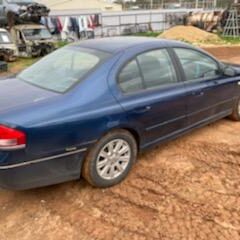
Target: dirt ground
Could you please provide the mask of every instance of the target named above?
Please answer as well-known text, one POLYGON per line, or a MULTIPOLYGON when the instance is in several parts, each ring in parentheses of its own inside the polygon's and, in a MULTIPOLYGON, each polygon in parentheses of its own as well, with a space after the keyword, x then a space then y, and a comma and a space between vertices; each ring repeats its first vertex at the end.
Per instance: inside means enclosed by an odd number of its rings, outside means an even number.
MULTIPOLYGON (((240 123, 224 119, 171 142, 160 146, 141 155, 138 162, 127 179, 119 185, 105 190, 95 189, 88 185, 84 180, 67 183, 45 188, 21 192, 0 191, 0 240, 84 240, 107 239, 140 240, 145 239, 180 240, 240 240, 240 123)), ((208 50, 222 59, 240 63, 240 48, 234 50, 214 48, 208 50)))

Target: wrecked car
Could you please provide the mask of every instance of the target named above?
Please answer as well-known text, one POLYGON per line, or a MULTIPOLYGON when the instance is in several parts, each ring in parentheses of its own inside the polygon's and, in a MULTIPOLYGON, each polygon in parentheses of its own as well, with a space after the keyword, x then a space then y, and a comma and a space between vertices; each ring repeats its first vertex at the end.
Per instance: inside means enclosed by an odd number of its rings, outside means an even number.
POLYGON ((16 24, 20 24, 24 23, 29 22, 39 23, 42 16, 48 16, 48 15, 50 11, 45 5, 38 3, 32 0, 0 0, 0 23, 3 27, 4 26, 8 25, 10 28, 16 24))
POLYGON ((10 62, 15 61, 18 54, 17 48, 12 39, 9 33, 4 29, 1 29, 0 27, 0 60, 2 61, 10 62))
POLYGON ((55 43, 52 36, 49 31, 44 25, 31 24, 25 25, 26 24, 22 25, 17 25, 11 28, 11 34, 15 43, 16 44, 18 49, 18 53, 20 57, 37 57, 46 55, 54 50, 55 50, 55 43))

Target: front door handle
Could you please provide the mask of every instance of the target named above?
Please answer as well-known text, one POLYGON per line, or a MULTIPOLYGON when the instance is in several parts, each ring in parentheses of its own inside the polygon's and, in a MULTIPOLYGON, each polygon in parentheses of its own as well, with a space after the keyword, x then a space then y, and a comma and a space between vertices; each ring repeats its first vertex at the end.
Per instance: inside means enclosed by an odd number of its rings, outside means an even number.
POLYGON ((144 107, 135 109, 134 112, 134 113, 141 114, 148 112, 151 110, 151 106, 146 106, 144 107))

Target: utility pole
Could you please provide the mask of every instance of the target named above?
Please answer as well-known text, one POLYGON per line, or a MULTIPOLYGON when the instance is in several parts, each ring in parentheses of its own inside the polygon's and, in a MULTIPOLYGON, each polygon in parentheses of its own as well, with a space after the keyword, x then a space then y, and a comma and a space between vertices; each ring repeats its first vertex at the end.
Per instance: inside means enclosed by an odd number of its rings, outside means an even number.
POLYGON ((214 0, 214 8, 217 8, 217 0, 214 0))
POLYGON ((162 7, 163 9, 165 4, 164 0, 162 0, 162 4, 161 2, 162 7))
POLYGON ((195 4, 195 8, 198 8, 199 6, 199 0, 196 0, 195 4))
POLYGON ((125 0, 122 0, 123 11, 124 9, 125 11, 125 0))
POLYGON ((153 9, 153 0, 150 0, 150 8, 153 9))

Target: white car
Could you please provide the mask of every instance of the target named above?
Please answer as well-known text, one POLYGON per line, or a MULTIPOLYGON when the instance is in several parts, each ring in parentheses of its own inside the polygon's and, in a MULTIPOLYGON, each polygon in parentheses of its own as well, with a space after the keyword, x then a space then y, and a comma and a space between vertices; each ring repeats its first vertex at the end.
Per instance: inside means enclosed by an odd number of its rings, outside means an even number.
POLYGON ((10 35, 5 29, 1 28, 0 29, 0 59, 6 61, 12 61, 16 60, 17 55, 18 57, 18 52, 16 44, 13 41, 10 35))

